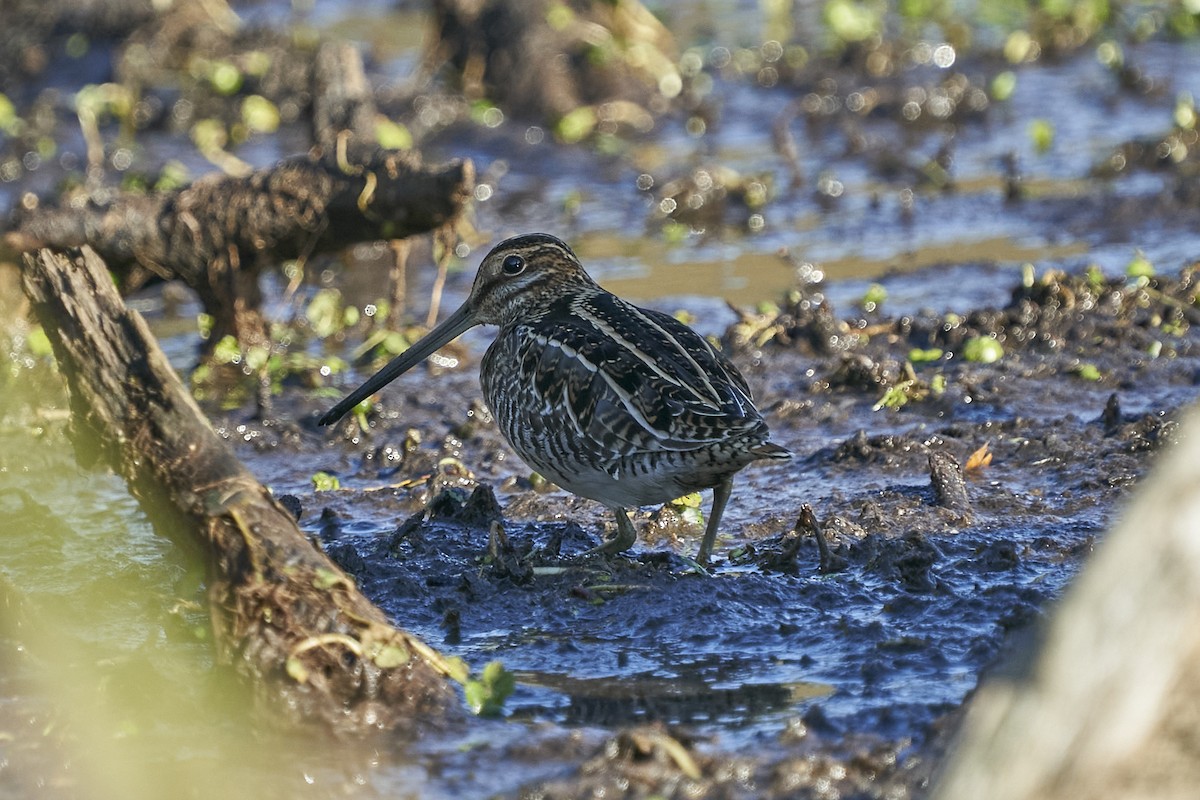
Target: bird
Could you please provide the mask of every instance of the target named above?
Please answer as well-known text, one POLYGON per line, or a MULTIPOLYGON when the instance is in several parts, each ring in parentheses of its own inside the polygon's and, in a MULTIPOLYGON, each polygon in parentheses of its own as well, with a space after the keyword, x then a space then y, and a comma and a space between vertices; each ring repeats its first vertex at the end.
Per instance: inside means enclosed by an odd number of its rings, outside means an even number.
POLYGON ((500 329, 480 362, 481 390, 506 441, 527 466, 571 493, 603 503, 615 516, 617 532, 587 553, 619 554, 634 546, 637 536, 626 509, 667 502, 700 490, 713 489, 713 502, 696 561, 707 566, 736 473, 754 461, 788 459, 792 453, 769 440, 769 430, 742 375, 725 355, 700 334, 668 314, 636 306, 607 291, 588 275, 576 254, 560 239, 547 233, 529 233, 501 241, 483 258, 466 301, 443 321, 326 412, 318 423, 332 425, 363 401, 475 325, 493 325, 500 329))

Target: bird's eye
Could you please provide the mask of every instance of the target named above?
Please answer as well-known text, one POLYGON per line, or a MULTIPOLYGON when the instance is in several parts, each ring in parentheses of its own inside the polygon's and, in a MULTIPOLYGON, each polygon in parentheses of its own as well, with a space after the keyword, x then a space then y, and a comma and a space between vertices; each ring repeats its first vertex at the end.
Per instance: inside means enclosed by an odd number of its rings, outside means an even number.
POLYGON ((525 260, 521 257, 514 254, 506 257, 502 263, 502 270, 506 275, 513 276, 517 275, 524 271, 526 264, 525 260))

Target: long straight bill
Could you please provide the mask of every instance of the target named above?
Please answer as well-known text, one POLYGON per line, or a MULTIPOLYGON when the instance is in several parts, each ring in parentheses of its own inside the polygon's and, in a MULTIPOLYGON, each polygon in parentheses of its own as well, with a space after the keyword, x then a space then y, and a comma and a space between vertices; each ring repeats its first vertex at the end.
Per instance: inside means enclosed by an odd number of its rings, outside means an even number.
POLYGON ((340 401, 320 418, 319 425, 329 425, 339 420, 362 401, 454 339, 476 324, 469 306, 465 303, 439 325, 386 365, 360 386, 340 401))

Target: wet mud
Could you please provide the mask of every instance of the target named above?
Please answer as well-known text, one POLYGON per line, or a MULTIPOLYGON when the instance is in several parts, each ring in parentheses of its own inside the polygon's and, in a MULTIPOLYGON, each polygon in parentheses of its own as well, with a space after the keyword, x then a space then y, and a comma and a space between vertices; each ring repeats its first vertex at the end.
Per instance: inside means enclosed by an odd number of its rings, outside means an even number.
MULTIPOLYGON (((1174 440, 1178 413, 1198 395, 1196 121, 1200 49, 1165 34, 1116 46, 1031 30, 1045 50, 1003 54, 954 43, 872 37, 826 53, 816 41, 761 41, 765 21, 723 5, 692 31, 685 8, 672 9, 671 29, 690 49, 681 56, 682 93, 643 131, 602 116, 572 144, 534 110, 479 104, 439 85, 400 86, 416 59, 411 45, 382 43, 368 73, 380 111, 403 123, 429 159, 472 158, 479 167, 473 223, 446 286, 447 305, 463 298, 482 242, 511 232, 543 230, 567 237, 605 288, 672 313, 682 307, 704 333, 716 336, 747 378, 778 442, 796 454, 792 463, 751 466, 738 476, 709 570, 692 562, 704 525, 683 507, 646 508, 632 514, 640 541, 627 556, 586 555, 614 526, 607 510, 549 486, 512 455, 482 402, 476 372, 490 334, 480 331, 385 389, 362 428, 352 419, 330 433, 315 422, 356 376, 298 369, 280 381, 264 420, 232 391, 197 384, 212 423, 322 547, 396 623, 476 668, 498 659, 518 680, 498 719, 352 755, 313 767, 336 772, 345 762, 377 782, 357 796, 407 792, 414 763, 429 797, 921 797, 972 688, 1018 639, 1032 635, 1161 450, 1174 440), (1005 99, 995 83, 1007 74, 1019 87, 1005 99), (339 487, 316 491, 317 472, 337 478, 339 487)), ((208 62, 244 73, 244 87, 221 89, 224 70, 175 84, 182 33, 215 31, 183 16, 172 26, 146 26, 128 49, 120 42, 130 24, 96 25, 89 51, 65 61, 44 27, 27 25, 0 45, 15 56, 0 75, 26 126, 0 143, 0 209, 17 220, 44 205, 108 201, 124 190, 163 184, 177 158, 190 178, 229 166, 226 149, 258 169, 309 148, 310 40, 251 30, 195 43, 208 62), (55 86, 133 80, 147 85, 124 121, 140 147, 116 136, 116 121, 88 129, 55 86), (265 98, 278 107, 279 135, 241 130, 228 91, 265 98), (232 138, 209 150, 183 136, 209 117, 230 127, 232 138), (35 157, 37 136, 60 143, 57 157, 35 157)), ((370 371, 368 306, 387 296, 383 246, 359 246, 341 255, 315 253, 303 271, 264 275, 265 306, 285 321, 287 355, 310 365, 353 360, 358 378, 370 371), (322 333, 310 303, 336 285, 362 322, 322 333)), ((194 366, 198 303, 172 285, 134 297, 182 371, 194 366)), ((432 278, 426 243, 417 243, 409 276, 408 317, 422 317, 432 278)), ((4 388, 22 381, 52 395, 55 375, 22 352, 4 388)), ((796 33, 823 30, 815 5, 799 4, 796 33)), ((133 516, 124 498, 90 514, 133 516)), ((324 20, 361 15, 318 2, 324 20)), ((147 8, 134 2, 126 14, 145 25, 147 8)), ((190 591, 166 585, 162 604, 190 591)), ((119 531, 104 546, 121 556, 119 531)))
MULTIPOLYGON (((1173 441, 1177 411, 1194 396, 1200 371, 1192 322, 1198 286, 1191 267, 1174 277, 1104 277, 1096 272, 1027 274, 1007 286, 1008 302, 997 307, 900 314, 834 308, 822 283, 798 283, 777 311, 740 317, 722 340, 749 380, 777 440, 797 454, 792 464, 750 467, 740 475, 710 571, 691 562, 703 527, 669 507, 638 512, 639 545, 627 556, 586 555, 613 526, 604 508, 547 486, 510 454, 481 402, 475 370, 487 335, 457 351, 455 367, 422 369, 385 389, 365 431, 352 420, 328 441, 314 425, 321 404, 301 400, 278 426, 227 422, 222 431, 245 441, 245 455, 299 513, 302 524, 389 614, 437 647, 479 665, 498 658, 519 680, 503 711, 512 725, 563 726, 536 746, 514 745, 543 772, 558 764, 575 777, 538 780, 520 790, 530 797, 575 797, 644 781, 647 795, 676 779, 699 797, 785 797, 821 778, 847 796, 920 793, 962 702, 1015 633, 1026 635, 1051 606, 1161 448, 1173 441), (318 493, 298 483, 297 458, 339 477, 342 488, 318 493), (703 762, 699 779, 690 779, 678 753, 703 762), (812 523, 828 545, 823 557, 812 523)), ((895 294, 935 276, 919 272, 883 280, 895 294)), ((978 281, 999 281, 980 268, 978 281)))

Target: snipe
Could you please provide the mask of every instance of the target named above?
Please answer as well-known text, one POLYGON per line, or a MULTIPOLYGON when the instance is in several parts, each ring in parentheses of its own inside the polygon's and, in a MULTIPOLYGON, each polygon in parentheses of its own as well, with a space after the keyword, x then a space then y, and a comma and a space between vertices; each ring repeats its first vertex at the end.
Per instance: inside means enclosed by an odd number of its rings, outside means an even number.
POLYGON ((482 324, 499 325, 498 335, 483 357, 480 374, 483 391, 502 432, 514 451, 531 467, 561 487, 609 507, 616 517, 617 534, 595 550, 620 553, 637 539, 625 508, 666 502, 692 492, 714 488, 713 504, 697 560, 706 564, 732 487, 732 476, 754 460, 790 458, 789 451, 768 441, 768 428, 754 404, 745 381, 731 362, 698 334, 669 315, 629 304, 594 283, 567 244, 548 234, 528 234, 502 241, 483 260, 467 301, 439 325, 332 408, 319 420, 323 426, 338 421, 354 406, 470 328, 482 324))

